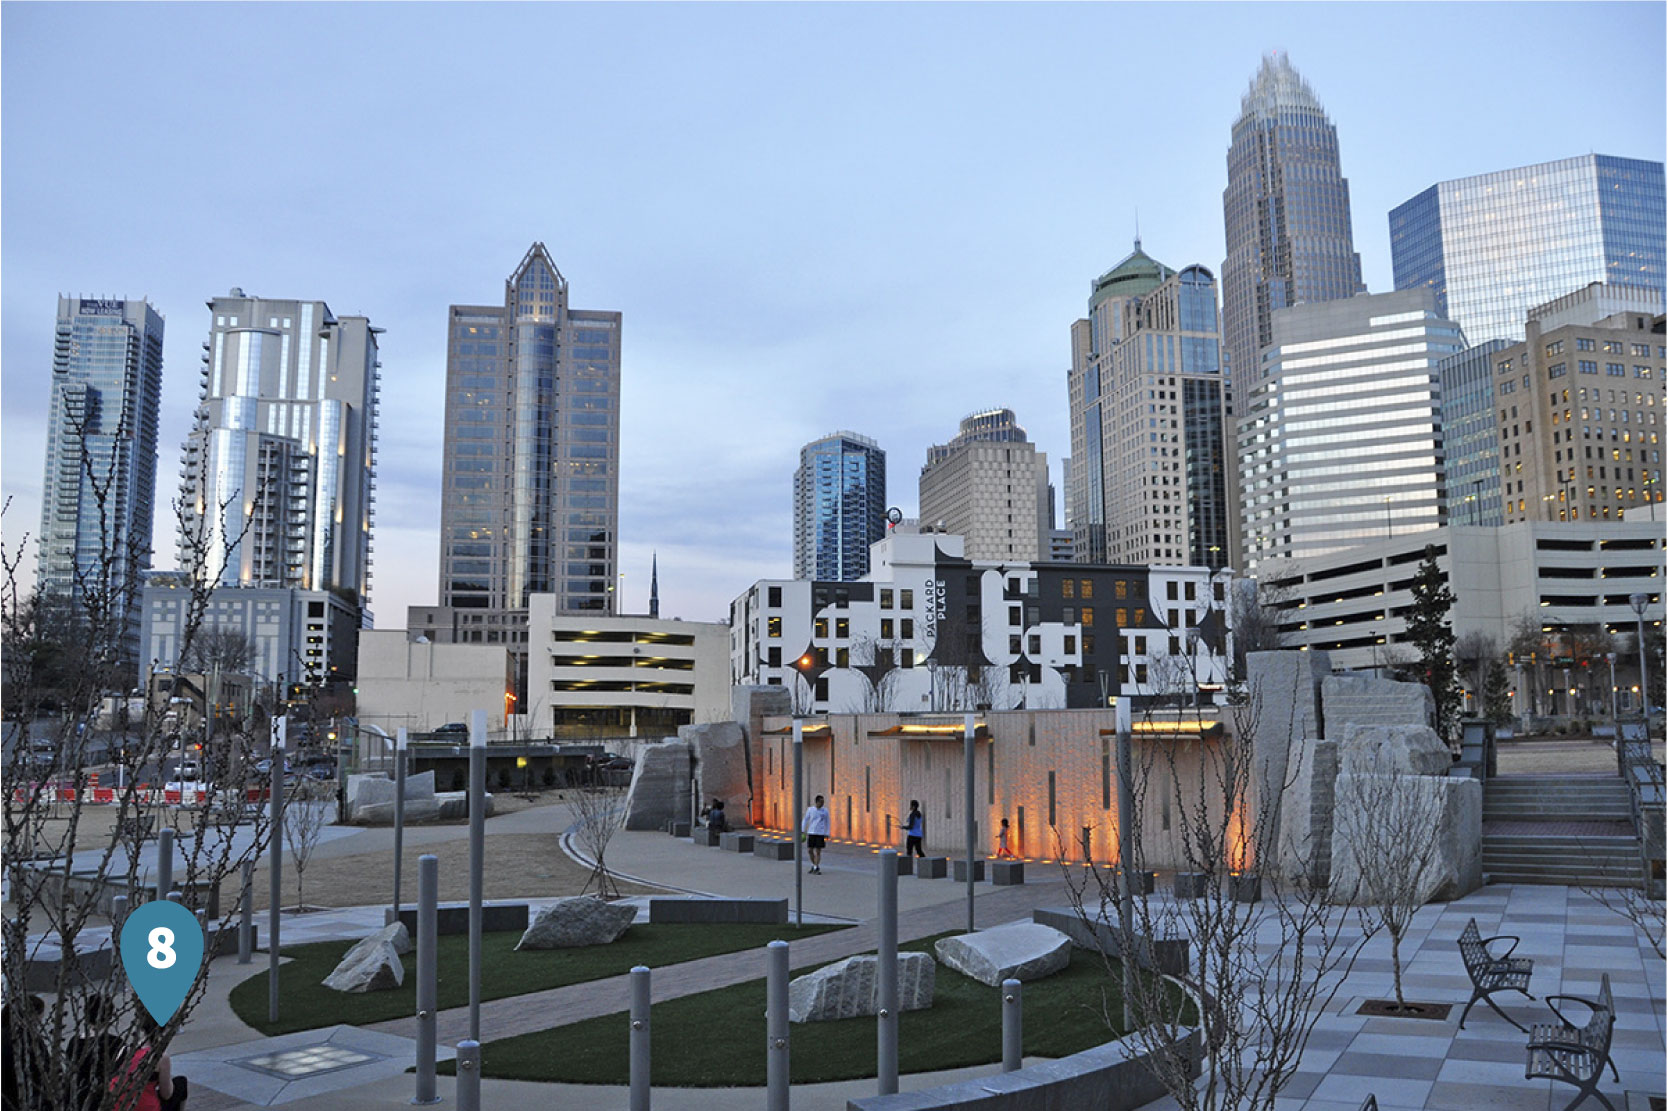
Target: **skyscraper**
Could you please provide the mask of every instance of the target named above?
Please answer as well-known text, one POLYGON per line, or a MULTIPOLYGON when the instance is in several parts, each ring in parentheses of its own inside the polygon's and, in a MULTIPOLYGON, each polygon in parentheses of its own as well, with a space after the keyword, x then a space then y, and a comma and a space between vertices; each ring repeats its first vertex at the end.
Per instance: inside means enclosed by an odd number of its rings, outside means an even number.
POLYGON ((131 663, 137 658, 139 621, 138 593, 140 574, 150 567, 164 321, 148 302, 58 297, 38 552, 38 592, 98 606, 111 621, 121 620, 122 658, 131 663))
POLYGON ((1456 525, 1498 526, 1504 523, 1501 486, 1501 463, 1495 411, 1494 355, 1508 344, 1497 338, 1448 356, 1438 363, 1445 464, 1445 491, 1448 523, 1456 525))
POLYGON ((1236 391, 1249 388, 1258 376, 1259 351, 1272 341, 1272 313, 1288 306, 1350 297, 1364 291, 1359 256, 1353 248, 1349 187, 1341 171, 1336 129, 1306 82, 1283 54, 1266 55, 1242 102, 1240 115, 1233 125, 1224 202, 1226 257, 1223 267, 1223 338, 1236 391))
POLYGON ((527 601, 534 592, 555 594, 557 613, 604 613, 617 611, 619 414, 621 361, 621 313, 569 309, 568 284, 541 243, 534 243, 506 282, 503 306, 454 305, 450 309, 441 521, 440 606, 473 613, 470 620, 509 634, 507 641, 524 641, 527 601))
POLYGON ((1389 216, 1395 288, 1426 286, 1437 292, 1437 308, 1461 327, 1469 344, 1480 344, 1490 339, 1523 340, 1528 310, 1593 283, 1654 289, 1659 312, 1665 287, 1664 167, 1662 163, 1592 154, 1438 183, 1393 209, 1389 216))
POLYGON ((1087 317, 1072 325, 1073 368, 1069 380, 1073 471, 1069 488, 1074 560, 1093 563, 1170 564, 1218 567, 1237 563, 1231 506, 1233 453, 1219 337, 1215 277, 1197 264, 1177 272, 1145 255, 1138 240, 1132 253, 1093 283, 1087 317))
POLYGON ((923 525, 934 526, 942 520, 946 531, 963 536, 968 559, 1036 562, 1051 559, 1052 508, 1047 455, 1036 450, 1010 409, 992 409, 973 414, 961 420, 959 432, 948 444, 931 446, 919 480, 919 517, 923 525))
POLYGON ((873 439, 843 430, 809 443, 801 449, 800 464, 794 475, 794 578, 848 582, 863 577, 869 570, 869 546, 885 534, 886 476, 885 453, 873 439))
POLYGON ((1242 525, 1248 573, 1274 560, 1300 560, 1374 540, 1435 528, 1444 522, 1445 505, 1438 364, 1463 347, 1458 328, 1437 314, 1433 291, 1418 289, 1287 308, 1273 315, 1273 341, 1265 353, 1262 379, 1244 394, 1238 427, 1242 525))

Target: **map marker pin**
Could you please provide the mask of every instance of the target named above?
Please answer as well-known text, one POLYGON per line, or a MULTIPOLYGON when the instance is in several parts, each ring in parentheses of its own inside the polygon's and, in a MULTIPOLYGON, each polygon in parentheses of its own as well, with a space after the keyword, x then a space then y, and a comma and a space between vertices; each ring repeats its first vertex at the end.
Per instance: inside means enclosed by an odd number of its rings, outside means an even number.
POLYGON ((120 935, 119 952, 128 980, 142 1003, 159 1024, 166 1024, 178 1010, 192 986, 202 965, 205 944, 203 931, 194 914, 182 905, 168 900, 156 900, 142 905, 128 914, 120 935))

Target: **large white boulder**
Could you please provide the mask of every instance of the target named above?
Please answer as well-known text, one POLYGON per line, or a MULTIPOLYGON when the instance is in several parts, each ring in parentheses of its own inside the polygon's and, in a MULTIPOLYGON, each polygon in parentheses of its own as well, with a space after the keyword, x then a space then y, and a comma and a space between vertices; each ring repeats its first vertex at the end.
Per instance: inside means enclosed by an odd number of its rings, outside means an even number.
POLYGON ((583 896, 560 899, 540 910, 518 943, 517 949, 547 949, 579 947, 611 943, 625 933, 636 918, 636 907, 626 904, 612 903, 593 897, 583 896))
POLYGON ((999 987, 1004 979, 1033 980, 1043 978, 1064 969, 1070 962, 1071 940, 1065 933, 1051 927, 1029 922, 1017 922, 983 931, 946 938, 936 943, 935 949, 938 959, 953 969, 990 986, 999 987))
POLYGON ((345 788, 345 796, 350 816, 357 816, 359 807, 393 802, 395 798, 395 783, 383 773, 370 774, 353 774, 348 776, 345 788))
MULTIPOLYGON (((789 990, 789 1021, 795 1023, 816 1022, 878 1014, 879 1007, 879 958, 876 953, 851 957, 792 980, 789 990)), ((936 964, 928 953, 906 952, 897 955, 899 1012, 924 1009, 932 1005, 935 983, 936 964)))
POLYGON ((1338 746, 1339 774, 1389 774, 1446 776, 1453 762, 1449 749, 1432 728, 1418 724, 1348 724, 1343 727, 1338 746))
POLYGON ((403 922, 395 922, 380 929, 367 936, 350 948, 339 962, 339 966, 354 964, 365 957, 367 953, 383 944, 390 944, 397 954, 403 955, 410 952, 412 948, 409 932, 403 922))
POLYGON ((624 825, 627 830, 661 830, 674 820, 688 821, 690 814, 691 747, 683 741, 667 741, 660 744, 642 746, 636 761, 625 804, 626 814, 624 825))
POLYGON ((1370 905, 1381 900, 1363 875, 1365 871, 1381 883, 1387 879, 1412 886, 1411 898, 1418 904, 1456 899, 1482 886, 1481 836, 1482 788, 1477 779, 1429 775, 1339 774, 1336 784, 1329 897, 1336 904, 1370 905), (1431 855, 1415 876, 1413 865, 1397 866, 1422 845, 1430 847, 1431 855))
POLYGON ((323 981, 323 985, 334 990, 350 993, 361 993, 395 989, 403 983, 404 969, 399 954, 391 942, 381 942, 376 945, 362 950, 354 948, 360 955, 351 962, 346 959, 323 981))

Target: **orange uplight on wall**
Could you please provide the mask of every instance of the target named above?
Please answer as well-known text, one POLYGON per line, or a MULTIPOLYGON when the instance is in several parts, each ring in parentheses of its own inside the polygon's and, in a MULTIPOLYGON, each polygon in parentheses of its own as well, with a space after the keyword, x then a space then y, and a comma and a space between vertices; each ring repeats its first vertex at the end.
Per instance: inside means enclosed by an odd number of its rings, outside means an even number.
POLYGON ((1249 871, 1254 864, 1247 834, 1244 809, 1244 805, 1236 805, 1227 827, 1227 864, 1231 871, 1240 872, 1249 871))

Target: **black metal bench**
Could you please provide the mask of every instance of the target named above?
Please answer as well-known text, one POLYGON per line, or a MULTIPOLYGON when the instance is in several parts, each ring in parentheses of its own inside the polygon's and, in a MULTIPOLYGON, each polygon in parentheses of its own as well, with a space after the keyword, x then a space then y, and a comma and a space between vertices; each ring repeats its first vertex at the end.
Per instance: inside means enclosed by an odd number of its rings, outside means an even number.
POLYGON ((1607 1062, 1618 1084, 1619 1074, 1610 1053, 1615 1017, 1615 1011, 1608 974, 1603 974, 1598 998, 1591 1000, 1577 996, 1553 995, 1545 1000, 1559 1020, 1555 1023, 1534 1024, 1527 1047, 1526 1078, 1546 1078, 1573 1084, 1579 1089, 1575 1098, 1564 1110, 1570 1111, 1592 1094, 1597 1096, 1606 1107, 1616 1111, 1608 1098, 1596 1088, 1607 1062), (1555 1000, 1582 1004, 1590 1012, 1584 1025, 1573 1024, 1556 1005, 1555 1000))
POLYGON ((1474 987, 1473 995, 1462 1013, 1459 1024, 1461 1030, 1471 1008, 1480 999, 1519 1029, 1528 1032, 1526 1028, 1508 1015, 1492 1000, 1492 993, 1503 990, 1515 990, 1534 1000, 1527 989, 1533 965, 1532 959, 1510 957, 1521 939, 1511 935, 1500 935, 1484 939, 1480 935, 1476 921, 1471 918, 1458 941, 1465 967, 1474 987), (1496 957, 1489 952, 1488 945, 1498 941, 1510 941, 1510 945, 1503 955, 1496 957))

